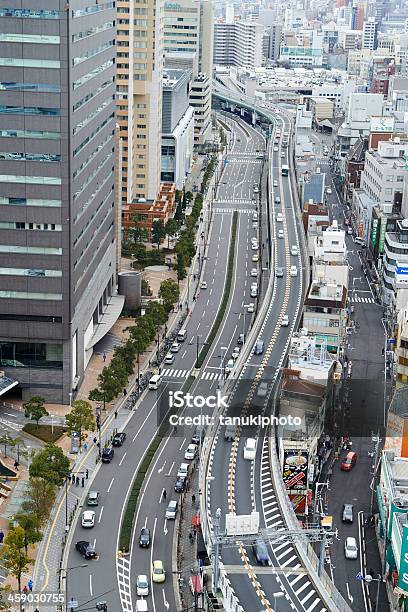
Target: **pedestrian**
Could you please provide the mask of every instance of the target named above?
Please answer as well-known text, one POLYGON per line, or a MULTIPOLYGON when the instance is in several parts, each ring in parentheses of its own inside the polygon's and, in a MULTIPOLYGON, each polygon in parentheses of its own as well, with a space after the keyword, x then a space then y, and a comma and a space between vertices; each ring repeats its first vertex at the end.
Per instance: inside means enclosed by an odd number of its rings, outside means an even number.
POLYGON ((114 413, 114 418, 116 419, 118 415, 118 413, 116 409, 114 413))
POLYGON ((75 482, 76 486, 79 486, 79 476, 76 476, 75 482))
POLYGON ((87 467, 85 474, 86 479, 88 479, 89 475, 89 471, 87 467))
POLYGON ((194 493, 192 496, 192 505, 194 506, 195 504, 196 498, 194 493))
POLYGON ((103 362, 106 362, 106 354, 107 353, 103 352, 103 362))
POLYGON ((126 387, 125 389, 124 387, 123 393, 126 398, 127 392, 126 387))
POLYGON ((189 532, 189 539, 191 544, 192 544, 194 540, 193 536, 191 532, 189 532))
POLYGON ((98 443, 97 442, 97 438, 98 437, 94 436, 93 441, 94 444, 98 443))
POLYGON ((167 494, 166 489, 163 489, 163 495, 162 493, 163 499, 165 502, 166 500, 167 494))
POLYGON ((81 485, 83 488, 85 483, 85 479, 83 476, 81 479, 81 485))
POLYGON ((14 467, 17 471, 18 469, 19 465, 19 461, 18 463, 17 458, 14 462, 14 467))
POLYGON ((26 584, 23 589, 23 593, 26 593, 24 594, 28 593, 28 587, 26 584))
POLYGON ((31 578, 28 582, 28 587, 30 591, 31 593, 33 589, 33 581, 31 578))
POLYGON ((3 544, 4 537, 4 533, 3 530, 0 530, 0 544, 3 544))
POLYGON ((87 451, 88 449, 88 445, 85 441, 84 446, 84 450, 87 451))

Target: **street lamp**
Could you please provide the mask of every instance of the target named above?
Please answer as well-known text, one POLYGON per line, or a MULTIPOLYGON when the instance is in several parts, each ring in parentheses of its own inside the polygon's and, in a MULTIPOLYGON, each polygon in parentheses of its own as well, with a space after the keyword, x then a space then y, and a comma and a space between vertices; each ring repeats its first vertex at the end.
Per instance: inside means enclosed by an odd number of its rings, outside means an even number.
POLYGON ((382 582, 382 578, 381 574, 378 574, 376 579, 371 574, 367 574, 366 576, 365 574, 364 580, 368 585, 372 582, 377 582, 376 603, 375 608, 375 612, 378 612, 379 607, 379 603, 380 583, 382 582))
POLYGON ((65 612, 68 612, 68 602, 68 577, 70 572, 76 569, 80 568, 84 568, 88 567, 88 563, 84 563, 79 565, 66 568, 62 568, 60 569, 60 573, 65 572, 65 612))

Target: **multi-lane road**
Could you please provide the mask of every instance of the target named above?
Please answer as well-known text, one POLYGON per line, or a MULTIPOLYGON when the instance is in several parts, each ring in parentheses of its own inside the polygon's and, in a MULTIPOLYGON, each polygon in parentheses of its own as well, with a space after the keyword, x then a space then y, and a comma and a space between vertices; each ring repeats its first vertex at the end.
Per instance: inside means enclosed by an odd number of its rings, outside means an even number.
MULTIPOLYGON (((202 347, 214 321, 223 296, 232 226, 233 210, 239 210, 234 273, 227 311, 215 341, 211 347, 199 375, 190 392, 206 396, 214 392, 220 381, 222 370, 222 358, 229 358, 239 335, 243 331, 245 305, 256 300, 249 297, 249 286, 256 278, 250 276, 252 268, 257 266, 252 261, 251 237, 258 233, 253 227, 252 216, 257 207, 254 185, 258 185, 262 163, 258 153, 266 148, 264 139, 257 131, 240 122, 229 122, 231 131, 230 146, 212 208, 212 218, 202 278, 207 284, 207 289, 199 290, 196 301, 186 325, 187 337, 173 363, 163 369, 164 382, 157 393, 148 391, 127 423, 125 444, 117 450, 112 463, 101 466, 90 488, 100 492, 100 502, 96 510, 96 522, 93 530, 85 530, 78 523, 73 534, 67 567, 73 567, 80 563, 80 556, 75 550, 75 541, 86 539, 95 545, 99 558, 73 574, 69 582, 68 598, 73 597, 81 605, 88 601, 107 600, 109 610, 122 610, 129 612, 134 609, 136 574, 147 574, 150 580, 151 562, 156 559, 162 560, 167 571, 167 580, 163 585, 150 583, 149 610, 176 610, 172 577, 172 557, 173 523, 164 519, 166 504, 161 501, 163 489, 168 491, 167 501, 171 498, 177 471, 189 439, 184 439, 180 432, 164 439, 144 483, 137 510, 130 558, 117 559, 119 529, 128 494, 144 452, 156 433, 160 404, 169 389, 179 390, 193 367, 196 356, 197 346, 202 347), (150 549, 139 549, 138 535, 142 526, 149 527, 151 534, 150 549)), ((249 326, 251 315, 245 316, 245 326, 249 326)))

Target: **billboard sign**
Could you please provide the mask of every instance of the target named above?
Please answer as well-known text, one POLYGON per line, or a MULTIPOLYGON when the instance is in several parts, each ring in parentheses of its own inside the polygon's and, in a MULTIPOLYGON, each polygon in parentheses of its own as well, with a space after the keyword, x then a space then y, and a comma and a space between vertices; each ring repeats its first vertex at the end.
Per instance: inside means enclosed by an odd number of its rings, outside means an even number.
POLYGON ((379 252, 381 255, 384 251, 384 243, 386 230, 387 220, 385 217, 381 217, 380 235, 379 242, 379 252))
POLYGON ((295 449, 293 450, 284 450, 283 475, 283 479, 286 489, 295 490, 306 490, 308 486, 307 474, 308 475, 308 450, 299 450, 295 449))
POLYGON ((404 594, 408 595, 408 524, 403 524, 402 541, 400 559, 400 565, 398 573, 398 587, 404 594))
POLYGON ((372 241, 372 245, 375 246, 377 239, 378 221, 378 219, 374 218, 372 224, 372 238, 371 236, 372 241))

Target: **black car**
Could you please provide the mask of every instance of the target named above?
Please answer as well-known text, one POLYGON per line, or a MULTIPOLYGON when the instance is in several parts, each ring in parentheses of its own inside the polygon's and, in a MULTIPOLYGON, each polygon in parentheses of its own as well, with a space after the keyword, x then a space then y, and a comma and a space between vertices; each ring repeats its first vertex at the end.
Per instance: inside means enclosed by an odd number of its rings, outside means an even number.
POLYGON ((139 546, 144 548, 148 548, 150 545, 150 530, 147 528, 142 528, 140 532, 139 541, 139 546))
POLYGON ((176 493, 180 493, 184 492, 186 484, 186 479, 183 477, 178 477, 176 480, 174 489, 176 493))
POLYGON ((86 559, 95 559, 97 555, 96 554, 95 548, 87 541, 78 541, 75 547, 78 552, 86 559))
POLYGON ((126 438, 126 433, 124 432, 120 432, 115 434, 112 441, 112 445, 115 447, 118 447, 122 446, 126 438))
POLYGON ((267 548, 266 544, 261 540, 256 540, 255 544, 252 547, 255 558, 258 565, 265 566, 271 566, 272 564, 267 548))
POLYGON ((102 452, 102 462, 106 463, 110 463, 113 458, 114 454, 114 449, 111 447, 105 447, 102 452))

